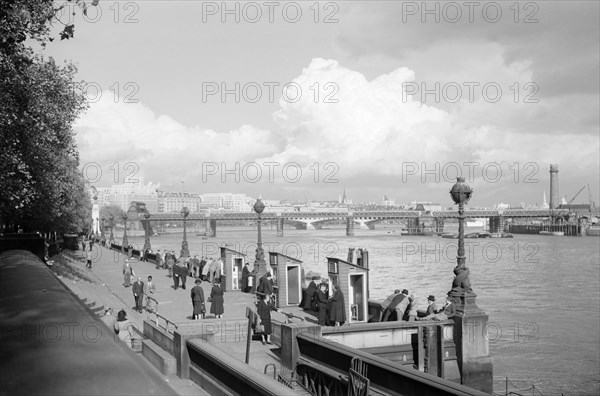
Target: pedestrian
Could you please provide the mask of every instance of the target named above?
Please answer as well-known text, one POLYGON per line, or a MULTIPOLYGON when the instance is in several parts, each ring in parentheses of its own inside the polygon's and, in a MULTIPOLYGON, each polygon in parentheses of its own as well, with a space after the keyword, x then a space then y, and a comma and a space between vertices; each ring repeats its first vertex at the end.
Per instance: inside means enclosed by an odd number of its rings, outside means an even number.
POLYGON ((264 329, 260 334, 262 339, 262 344, 265 345, 265 337, 266 339, 266 344, 271 344, 272 325, 271 320, 271 310, 278 311, 274 306, 270 300, 267 295, 261 295, 259 300, 257 304, 257 313, 260 319, 259 325, 262 325, 264 329))
POLYGON ((331 311, 329 315, 330 324, 342 326, 346 320, 346 315, 344 297, 339 285, 333 285, 333 294, 331 298, 331 311))
POLYGON ((86 253, 86 267, 90 269, 92 268, 92 257, 91 250, 86 253))
POLYGON ((313 306, 313 301, 315 297, 318 287, 316 283, 317 277, 313 276, 311 282, 305 291, 304 295, 303 300, 300 305, 305 310, 312 310, 313 306))
POLYGON ((409 305, 407 309, 407 316, 408 316, 407 320, 410 321, 414 321, 417 319, 418 315, 418 307, 417 294, 413 292, 413 293, 410 294, 409 299, 409 305))
POLYGON ((210 300, 211 302, 211 308, 210 313, 214 314, 216 318, 221 318, 224 311, 224 293, 221 287, 219 279, 215 279, 215 281, 211 290, 210 300))
POLYGON ((115 332, 119 337, 119 339, 125 343, 131 348, 133 348, 134 332, 133 328, 134 324, 126 318, 126 313, 123 309, 118 312, 117 319, 113 327, 115 332))
POLYGON ((249 268, 249 264, 247 261, 244 265, 242 272, 242 282, 241 291, 245 293, 248 293, 250 288, 249 287, 249 278, 251 274, 251 272, 249 268))
POLYGON ((138 312, 142 313, 142 309, 144 293, 144 284, 141 277, 138 277, 137 281, 133 283, 132 291, 134 296, 135 304, 135 308, 138 312))
POLYGON ((204 292, 201 286, 202 281, 200 279, 196 279, 195 284, 191 291, 191 296, 193 308, 193 313, 192 318, 193 320, 200 319, 200 315, 203 319, 206 311, 204 300, 204 292))
MULTIPOLYGON (((186 281, 188 274, 189 270, 185 262, 184 263, 180 263, 182 264, 179 269, 179 275, 182 289, 186 290, 186 281)), ((186 257, 186 262, 188 262, 189 256, 187 259, 186 257)))
POLYGON ((135 276, 133 269, 131 266, 128 258, 125 258, 123 267, 124 285, 125 287, 129 287, 131 284, 132 277, 135 276))
POLYGON ((162 261, 161 253, 160 249, 159 249, 156 254, 156 265, 155 269, 157 270, 161 268, 162 266, 161 260, 162 261))
POLYGON ((154 299, 152 299, 152 295, 156 292, 156 286, 155 284, 152 280, 152 276, 148 276, 147 281, 144 285, 144 295, 146 299, 146 310, 149 312, 154 312, 156 308, 156 303, 154 299))
POLYGON ((174 288, 176 291, 179 287, 179 283, 180 279, 179 275, 179 271, 180 265, 179 267, 179 262, 178 262, 174 264, 171 271, 172 273, 174 284, 174 288))
POLYGON ((175 262, 174 259, 174 255, 171 253, 169 253, 168 257, 166 260, 168 271, 168 275, 169 277, 173 277, 173 270, 175 262))
POLYGON ((318 318, 318 324, 322 326, 327 325, 327 321, 328 315, 327 316, 328 298, 328 293, 327 284, 324 282, 322 282, 319 287, 316 293, 317 302, 318 318))

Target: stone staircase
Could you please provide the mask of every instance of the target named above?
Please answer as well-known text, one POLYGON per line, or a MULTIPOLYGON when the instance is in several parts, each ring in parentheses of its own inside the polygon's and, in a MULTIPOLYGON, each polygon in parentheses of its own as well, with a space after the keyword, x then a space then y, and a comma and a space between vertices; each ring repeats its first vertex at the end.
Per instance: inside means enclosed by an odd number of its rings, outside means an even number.
POLYGON ((54 262, 52 266, 52 270, 57 276, 90 310, 90 311, 98 316, 103 316, 105 307, 112 307, 114 316, 121 309, 125 310, 129 319, 137 323, 135 330, 138 336, 134 338, 133 345, 133 350, 138 353, 142 353, 142 344, 144 336, 141 330, 141 324, 139 320, 136 320, 137 315, 128 305, 117 296, 111 292, 109 288, 102 284, 85 266, 85 258, 77 255, 77 253, 66 250, 59 255, 53 257, 54 262))

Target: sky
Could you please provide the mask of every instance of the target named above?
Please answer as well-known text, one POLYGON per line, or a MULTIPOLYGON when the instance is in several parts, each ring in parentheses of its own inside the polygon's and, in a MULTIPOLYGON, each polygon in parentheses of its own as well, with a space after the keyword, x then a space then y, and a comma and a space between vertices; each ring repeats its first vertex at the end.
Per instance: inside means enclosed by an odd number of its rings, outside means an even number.
MULTIPOLYGON (((544 191, 549 199, 549 165, 558 163, 559 195, 569 200, 588 183, 594 200, 600 201, 600 48, 600 7, 597 1, 480 2, 308 1, 286 2, 102 1, 84 17, 80 11, 62 13, 61 21, 75 23, 75 38, 51 43, 43 52, 59 61, 70 60, 78 65, 78 77, 85 82, 90 107, 74 124, 82 169, 88 181, 96 187, 139 180, 161 184, 161 189, 173 191, 244 193, 266 199, 335 200, 345 191, 354 202, 380 202, 384 194, 399 202, 430 201, 452 205, 448 192, 458 176, 463 175, 474 190, 471 206, 491 206, 498 203, 541 204, 544 191)), ((588 193, 584 190, 574 202, 588 203, 588 193)))

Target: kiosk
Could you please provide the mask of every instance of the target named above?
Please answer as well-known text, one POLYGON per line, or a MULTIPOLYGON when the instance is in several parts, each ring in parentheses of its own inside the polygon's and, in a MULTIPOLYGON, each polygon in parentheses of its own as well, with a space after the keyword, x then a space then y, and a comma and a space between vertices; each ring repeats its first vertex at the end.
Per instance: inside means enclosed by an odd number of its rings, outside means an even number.
POLYGON ((246 261, 246 255, 240 252, 225 247, 221 247, 220 257, 223 262, 223 272, 224 278, 221 279, 221 286, 224 291, 241 290, 242 286, 242 271, 244 264, 246 261))
MULTIPOLYGON (((353 263, 337 258, 327 258, 328 266, 328 276, 331 282, 339 286, 344 296, 346 304, 346 316, 349 322, 368 322, 368 301, 369 295, 368 270, 368 252, 362 249, 362 260, 359 261, 361 265, 353 263)), ((351 249, 349 253, 350 260, 354 254, 350 253, 355 249, 351 249)))
POLYGON ((296 259, 276 252, 269 252, 269 262, 273 273, 273 277, 275 284, 275 291, 277 298, 277 307, 298 306, 302 298, 302 284, 301 286, 303 272, 302 265, 302 261, 296 259))

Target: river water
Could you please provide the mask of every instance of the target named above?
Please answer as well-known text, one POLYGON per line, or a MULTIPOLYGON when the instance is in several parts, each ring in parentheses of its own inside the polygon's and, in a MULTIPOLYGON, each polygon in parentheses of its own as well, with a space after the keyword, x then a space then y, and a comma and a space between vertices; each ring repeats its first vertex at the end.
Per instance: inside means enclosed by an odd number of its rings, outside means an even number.
MULTIPOLYGON (((504 394, 508 376, 508 391, 525 390, 535 384, 535 391, 529 390, 527 394, 599 395, 600 388, 600 237, 560 237, 529 235, 516 235, 511 239, 466 239, 466 253, 472 287, 477 296, 477 305, 489 314, 490 351, 494 361, 494 391, 504 394)), ((423 305, 431 293, 442 302, 451 286, 456 258, 457 239, 400 235, 400 227, 380 225, 374 230, 355 229, 355 237, 345 237, 345 227, 333 225, 321 230, 305 230, 285 229, 284 237, 276 237, 275 228, 263 227, 263 247, 265 252, 276 251, 302 260, 305 272, 314 271, 326 276, 326 257, 347 258, 347 247, 367 248, 369 252, 370 282, 370 298, 382 300, 395 289, 406 289, 417 292, 423 305)), ((218 226, 216 238, 195 237, 195 231, 187 232, 191 255, 217 256, 221 245, 247 254, 252 264, 256 246, 256 228, 218 226)), ((166 249, 180 251, 182 234, 162 234, 151 239, 153 250, 166 249)), ((143 247, 143 237, 130 237, 130 243, 143 247)), ((444 231, 452 231, 449 224, 444 231)), ((478 231, 470 228, 466 232, 478 231)))

